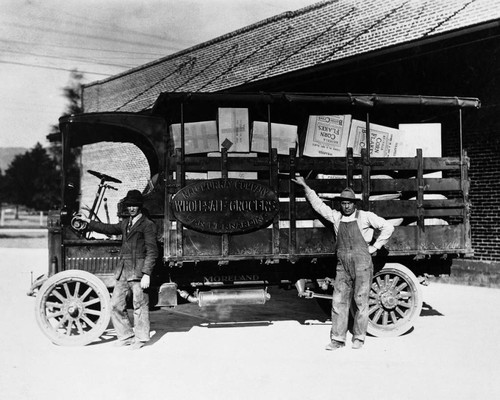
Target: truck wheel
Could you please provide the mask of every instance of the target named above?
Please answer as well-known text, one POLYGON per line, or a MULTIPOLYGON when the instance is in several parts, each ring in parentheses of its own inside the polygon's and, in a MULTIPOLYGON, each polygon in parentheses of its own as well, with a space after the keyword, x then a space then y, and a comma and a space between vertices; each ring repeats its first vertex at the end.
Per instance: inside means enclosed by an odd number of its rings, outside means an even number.
POLYGON ((388 263, 378 272, 374 275, 369 300, 369 319, 367 332, 373 336, 382 337, 390 337, 402 335, 412 328, 414 321, 420 314, 423 302, 420 284, 413 272, 403 265, 394 263, 388 263))
POLYGON ((89 272, 78 270, 68 270, 56 274, 44 282, 36 297, 36 320, 43 333, 55 344, 69 346, 82 346, 97 340, 109 325, 110 317, 110 296, 107 288, 99 278, 89 272))

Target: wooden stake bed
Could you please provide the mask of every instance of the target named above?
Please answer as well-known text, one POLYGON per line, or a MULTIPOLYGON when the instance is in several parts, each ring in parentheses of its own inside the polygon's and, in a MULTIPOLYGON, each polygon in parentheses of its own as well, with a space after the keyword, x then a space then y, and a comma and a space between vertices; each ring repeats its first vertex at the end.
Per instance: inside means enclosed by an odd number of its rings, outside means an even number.
MULTIPOLYGON (((466 179, 468 158, 464 155, 463 162, 458 158, 424 158, 419 150, 414 158, 368 159, 365 153, 359 158, 352 157, 333 159, 318 158, 299 159, 293 156, 280 158, 271 169, 275 173, 271 180, 276 181, 280 199, 279 212, 274 223, 250 233, 237 233, 230 235, 216 235, 183 227, 176 221, 168 201, 165 222, 166 233, 165 260, 183 262, 190 261, 255 259, 268 260, 327 257, 333 255, 335 242, 332 227, 325 221, 321 221, 304 198, 304 194, 289 179, 295 172, 305 176, 312 170, 332 175, 346 175, 346 179, 307 179, 308 185, 319 193, 338 193, 349 184, 358 193, 363 195, 362 208, 373 212, 387 219, 401 219, 414 222, 414 225, 396 226, 395 231, 386 247, 391 255, 399 256, 406 255, 424 256, 447 253, 468 254, 472 252, 470 238, 468 192, 468 186, 461 177, 466 179), (397 177, 403 173, 412 178, 374 179, 352 178, 356 175, 369 177, 380 172, 397 177), (368 201, 370 195, 386 195, 400 192, 399 199, 368 201), (424 172, 445 171, 450 178, 423 178, 424 172), (424 225, 427 218, 453 221, 452 225, 424 225), (424 194, 442 194, 442 199, 424 200, 424 194)), ((169 167, 176 170, 179 175, 200 170, 200 164, 213 171, 219 165, 223 166, 222 176, 233 170, 242 170, 262 173, 266 159, 244 158, 230 158, 223 152, 221 158, 206 158, 186 156, 182 163, 179 155, 169 160, 169 167)), ((168 181, 166 198, 170 200, 177 190, 178 184, 174 179, 168 181)), ((192 185, 199 181, 185 180, 185 186, 192 185)), ((257 180, 258 184, 266 186, 267 180, 257 180)), ((333 207, 339 207, 334 202, 324 198, 333 207)))
MULTIPOLYGON (((150 166, 151 174, 159 177, 151 194, 146 195, 145 204, 162 234, 164 263, 174 265, 190 262, 258 260, 269 263, 334 256, 335 240, 332 228, 316 214, 305 199, 301 188, 290 181, 298 173, 305 177, 308 184, 332 207, 339 208, 330 198, 349 185, 362 196, 360 208, 397 222, 394 233, 386 246, 389 257, 409 256, 418 259, 428 256, 471 255, 468 161, 461 145, 462 109, 480 107, 478 98, 303 93, 162 93, 149 113, 97 113, 63 117, 60 121, 64 150, 100 141, 133 142, 143 152, 150 166), (446 109, 441 128, 460 133, 460 150, 457 157, 427 157, 418 148, 414 157, 371 157, 363 148, 361 156, 353 156, 353 149, 347 148, 345 157, 304 157, 304 144, 310 115, 351 115, 359 121, 366 121, 366 142, 369 142, 371 121, 393 127, 427 121, 430 111, 446 109), (192 153, 186 151, 186 124, 213 121, 219 123, 220 109, 248 109, 248 121, 267 124, 267 148, 272 151, 234 157, 226 141, 219 143, 219 154, 192 153), (272 124, 297 125, 298 145, 286 155, 273 148, 272 124), (247 179, 235 179, 233 173, 243 171, 253 177, 247 179), (448 109, 457 110, 460 123, 452 122, 448 109), (170 129, 177 125, 179 136, 175 146, 170 129), (430 218, 445 223, 441 225, 428 225, 430 218), (203 173, 207 178, 193 179, 192 173, 203 173), (208 173, 218 173, 217 178, 209 180, 208 173), (427 175, 439 171, 439 177, 427 175)), ((111 241, 92 244, 89 257, 78 257, 89 243, 74 233, 64 217, 77 211, 65 204, 67 210, 61 217, 62 236, 58 239, 65 254, 57 268, 66 269, 65 264, 86 270, 91 261, 81 261, 90 257, 99 246, 114 248, 100 251, 94 269, 106 272, 114 260, 107 260, 106 253, 114 252, 117 244, 111 241)))

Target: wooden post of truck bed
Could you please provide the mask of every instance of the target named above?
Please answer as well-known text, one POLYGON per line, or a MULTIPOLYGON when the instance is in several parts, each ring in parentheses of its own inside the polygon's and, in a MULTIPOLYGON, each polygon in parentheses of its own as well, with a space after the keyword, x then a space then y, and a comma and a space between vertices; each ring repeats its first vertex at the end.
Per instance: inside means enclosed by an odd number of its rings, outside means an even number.
POLYGON ((363 166, 362 173, 362 205, 364 210, 369 211, 369 206, 370 184, 370 157, 371 141, 370 120, 370 116, 368 112, 366 115, 366 138, 365 136, 366 145, 364 149, 361 149, 362 165, 363 166))
MULTIPOLYGON (((171 217, 170 200, 171 196, 169 193, 169 185, 168 183, 170 175, 170 170, 168 160, 168 151, 165 151, 163 163, 164 167, 164 212, 165 216, 163 222, 163 241, 164 249, 168 249, 168 253, 170 256, 171 226, 171 217)), ((168 143, 168 136, 164 136, 164 144, 168 143)))
POLYGON ((468 176, 469 160, 466 150, 462 150, 461 157, 461 186, 464 206, 462 220, 464 224, 465 228, 465 248, 469 250, 472 249, 471 227, 470 222, 470 205, 469 196, 470 184, 468 176))
MULTIPOLYGON (((181 139, 181 148, 177 151, 176 168, 176 193, 185 186, 185 132, 184 109, 184 105, 182 102, 180 105, 181 139)), ((182 257, 184 252, 184 245, 183 224, 178 219, 176 222, 176 237, 177 241, 176 244, 177 246, 176 251, 177 257, 182 257)))
MULTIPOLYGON (((278 158, 277 149, 273 148, 271 151, 270 179, 270 185, 272 189, 275 193, 279 193, 278 176, 278 158)), ((280 217, 278 212, 275 216, 273 220, 273 235, 272 233, 273 247, 272 251, 274 256, 278 256, 280 252, 280 234, 279 225, 280 217)))
MULTIPOLYGON (((267 118, 268 138, 269 160, 269 185, 275 193, 279 193, 278 168, 278 160, 277 149, 272 147, 272 133, 271 110, 271 106, 269 103, 267 106, 267 118)), ((273 219, 272 232, 272 250, 273 256, 278 256, 280 252, 280 242, 279 219, 279 211, 273 219)))
POLYGON ((371 189, 370 186, 370 161, 368 153, 366 149, 361 149, 362 169, 362 202, 363 210, 369 211, 370 207, 369 198, 371 189))
MULTIPOLYGON (((221 149, 221 179, 228 179, 228 152, 226 147, 222 146, 221 149)), ((221 235, 221 253, 222 257, 227 257, 229 253, 229 234, 225 233, 221 235)))
MULTIPOLYGON (((183 154, 183 151, 178 149, 176 155, 176 192, 183 188, 185 184, 185 166, 183 154)), ((183 223, 176 219, 176 253, 177 257, 183 257, 183 223)))
POLYGON ((296 233, 297 235, 296 226, 296 198, 295 200, 296 192, 296 185, 292 181, 296 175, 296 148, 290 148, 289 151, 290 168, 289 171, 290 176, 289 177, 289 245, 288 251, 292 263, 295 259, 296 249, 296 233))
POLYGON ((417 149, 417 178, 416 176, 417 184, 417 238, 418 248, 419 252, 423 250, 423 244, 425 232, 424 207, 423 209, 424 193, 423 163, 422 149, 417 149))
POLYGON ((346 186, 348 187, 352 187, 353 183, 354 160, 353 155, 353 150, 351 147, 347 148, 346 159, 346 186))

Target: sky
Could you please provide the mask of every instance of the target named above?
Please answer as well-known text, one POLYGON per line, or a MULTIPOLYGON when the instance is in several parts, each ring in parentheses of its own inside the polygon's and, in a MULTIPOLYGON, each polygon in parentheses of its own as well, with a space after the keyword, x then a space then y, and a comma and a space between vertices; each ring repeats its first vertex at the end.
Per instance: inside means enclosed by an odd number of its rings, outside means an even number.
POLYGON ((22 147, 30 149, 40 142, 46 148, 49 144, 45 137, 64 112, 68 103, 63 94, 63 88, 69 83, 70 71, 76 69, 84 74, 83 83, 94 82, 209 40, 286 11, 293 11, 318 2, 317 0, 0 0, 0 133, 0 147, 22 147))

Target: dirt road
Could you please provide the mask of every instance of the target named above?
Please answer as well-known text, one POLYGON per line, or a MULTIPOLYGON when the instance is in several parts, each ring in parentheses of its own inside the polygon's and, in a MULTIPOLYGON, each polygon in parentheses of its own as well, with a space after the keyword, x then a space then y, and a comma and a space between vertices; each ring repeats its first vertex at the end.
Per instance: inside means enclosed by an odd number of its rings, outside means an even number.
POLYGON ((152 313, 152 328, 154 332, 151 344, 136 352, 113 346, 112 330, 101 342, 84 347, 59 347, 50 343, 36 325, 34 314, 35 299, 25 295, 30 283, 31 271, 36 276, 46 271, 47 253, 44 249, 0 248, 1 285, 0 292, 0 393, 2 399, 72 399, 225 399, 344 399, 471 399, 500 398, 500 342, 497 337, 499 326, 500 289, 495 289, 435 284, 424 288, 424 309, 412 332, 398 338, 368 338, 364 350, 353 350, 348 347, 333 353, 323 350, 329 335, 329 326, 324 313, 314 300, 297 299, 295 291, 273 290, 271 300, 267 305, 239 310, 234 308, 205 312, 179 308, 171 312, 160 310, 152 313))

